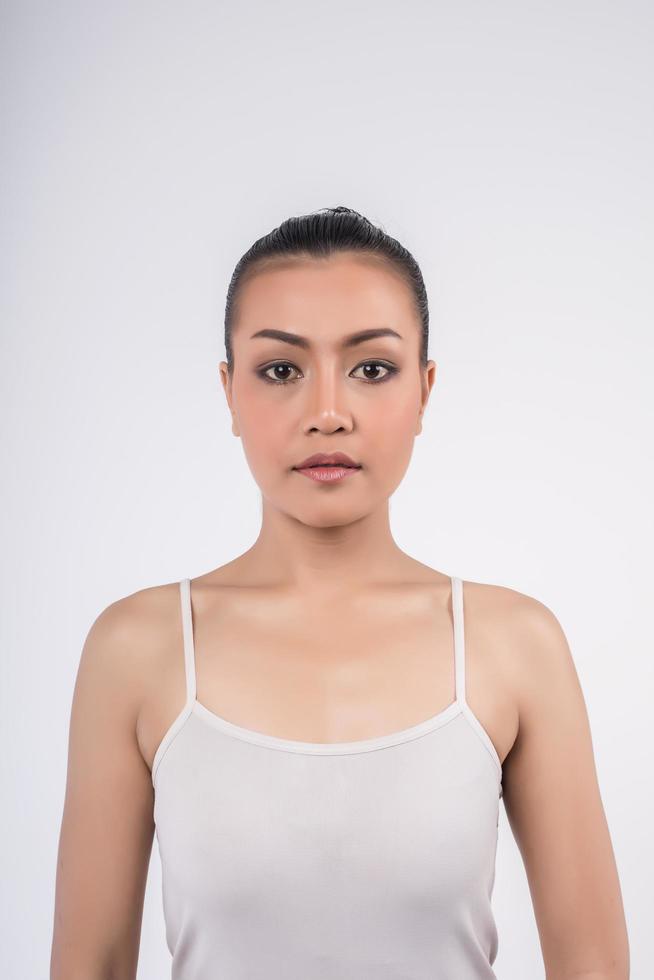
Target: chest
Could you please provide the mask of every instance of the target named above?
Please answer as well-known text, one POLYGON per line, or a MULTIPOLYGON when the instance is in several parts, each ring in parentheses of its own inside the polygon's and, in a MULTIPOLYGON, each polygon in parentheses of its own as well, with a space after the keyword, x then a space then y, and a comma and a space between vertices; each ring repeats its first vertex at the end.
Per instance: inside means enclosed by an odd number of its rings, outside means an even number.
POLYGON ((434 617, 415 609, 400 616, 369 605, 335 610, 269 610, 265 618, 245 620, 231 614, 218 623, 196 630, 197 699, 214 711, 248 727, 252 727, 287 738, 309 741, 348 741, 403 728, 435 713, 454 699, 455 684, 452 636, 445 623, 434 622, 434 617))
MULTIPOLYGON (((193 635, 197 701, 210 712, 237 725, 285 739, 313 742, 350 742, 399 731, 431 717, 450 706, 456 697, 454 641, 451 611, 428 596, 412 595, 406 597, 356 598, 338 605, 304 604, 259 596, 256 603, 235 595, 205 607, 197 600, 193 612, 193 635)), ((511 739, 512 716, 493 667, 493 651, 487 643, 467 642, 467 697, 503 759, 511 739)), ((179 637, 173 637, 139 721, 139 738, 142 754, 151 769, 157 746, 184 702, 185 680, 179 637)))
POLYGON ((374 906, 382 920, 386 901, 389 927, 399 908, 431 918, 468 900, 472 882, 483 891, 492 883, 499 814, 498 774, 489 756, 462 713, 436 723, 417 737, 406 734, 388 746, 357 745, 341 754, 333 745, 323 753, 255 743, 206 724, 204 719, 192 713, 166 752, 156 772, 155 817, 158 843, 165 874, 179 894, 195 908, 210 907, 215 920, 231 922, 240 909, 247 909, 248 919, 285 915, 289 927, 294 920, 325 925, 324 913, 338 918, 347 897, 348 911, 374 906), (307 914, 315 906, 316 916, 307 914))

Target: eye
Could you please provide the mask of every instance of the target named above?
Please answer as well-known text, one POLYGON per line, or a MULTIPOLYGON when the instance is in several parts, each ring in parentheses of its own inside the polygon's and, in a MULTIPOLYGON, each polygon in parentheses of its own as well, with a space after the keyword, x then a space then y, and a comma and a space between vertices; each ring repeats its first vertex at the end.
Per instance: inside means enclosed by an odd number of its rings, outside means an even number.
MULTIPOLYGON (((361 379, 369 383, 376 384, 387 380, 398 372, 398 368, 390 363, 379 361, 368 361, 357 366, 354 371, 363 369, 367 376, 361 379), (381 377, 371 376, 371 372, 378 372, 380 368, 385 372, 381 377)), ((267 382, 277 385, 292 383, 297 379, 286 375, 281 377, 279 372, 300 371, 292 363, 280 361, 259 370, 257 374, 267 382), (274 372, 274 377, 269 373, 274 372)))
POLYGON ((296 379, 285 377, 272 377, 267 373, 271 371, 276 372, 297 369, 289 362, 277 362, 277 363, 270 365, 258 372, 259 376, 271 383, 279 385, 290 383, 296 379))
POLYGON ((396 373, 398 369, 393 365, 385 362, 377 361, 368 361, 358 366, 355 370, 359 370, 359 368, 378 370, 380 367, 387 373, 381 377, 367 377, 363 379, 369 383, 380 383, 387 380, 396 373))

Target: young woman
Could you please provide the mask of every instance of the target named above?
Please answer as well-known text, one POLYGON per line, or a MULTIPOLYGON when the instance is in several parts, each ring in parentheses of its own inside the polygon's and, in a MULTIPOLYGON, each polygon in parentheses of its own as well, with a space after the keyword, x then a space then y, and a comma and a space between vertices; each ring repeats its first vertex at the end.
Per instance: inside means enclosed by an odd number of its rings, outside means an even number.
POLYGON ((548 979, 626 980, 628 947, 619 881, 598 786, 586 708, 568 645, 555 615, 536 599, 507 588, 468 581, 424 565, 400 550, 391 535, 388 501, 406 471, 435 377, 435 363, 427 359, 428 303, 420 268, 405 248, 354 210, 335 208, 288 220, 254 244, 237 265, 229 287, 225 322, 226 362, 219 364, 234 435, 239 438, 264 502, 260 534, 249 550, 207 574, 139 591, 108 606, 92 624, 82 652, 71 715, 67 786, 59 849, 51 980, 132 980, 136 975, 144 889, 155 828, 162 862, 164 912, 174 980, 479 980, 491 978, 499 942, 491 907, 501 797, 525 865, 548 979))

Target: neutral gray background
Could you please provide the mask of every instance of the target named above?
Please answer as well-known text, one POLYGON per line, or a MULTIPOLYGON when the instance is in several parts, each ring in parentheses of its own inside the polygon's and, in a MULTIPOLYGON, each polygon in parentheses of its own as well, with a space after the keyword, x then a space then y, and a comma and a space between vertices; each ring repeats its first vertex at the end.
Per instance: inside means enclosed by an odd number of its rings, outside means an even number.
MULTIPOLYGON (((402 548, 449 574, 504 585, 537 597, 554 611, 568 635, 591 719, 598 772, 620 872, 630 934, 633 978, 645 977, 654 957, 651 923, 652 838, 652 457, 653 51, 654 15, 648 2, 394 2, 106 3, 25 1, 2 4, 2 459, 2 783, 2 976, 43 980, 49 965, 57 845, 64 793, 69 710, 79 657, 87 629, 105 605, 137 589, 202 573, 249 548, 259 527, 259 496, 230 423, 216 367, 224 355, 222 323, 226 287, 235 263, 253 241, 290 215, 342 203, 362 211, 409 247, 423 268, 432 307, 430 354, 440 366, 427 417, 406 479, 392 499, 392 528, 402 548)), ((538 937, 522 862, 502 809, 494 906, 501 941, 495 970, 501 980, 543 977, 538 937)), ((143 924, 139 980, 169 976, 161 907, 159 858, 155 842, 143 924)))

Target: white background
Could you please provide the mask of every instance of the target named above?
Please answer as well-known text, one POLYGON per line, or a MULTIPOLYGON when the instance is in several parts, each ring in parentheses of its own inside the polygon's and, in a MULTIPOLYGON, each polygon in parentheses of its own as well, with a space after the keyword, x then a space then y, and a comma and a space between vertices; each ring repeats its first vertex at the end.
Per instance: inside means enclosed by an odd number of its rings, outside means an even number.
MULTIPOLYGON (((619 867, 630 936, 633 978, 644 978, 652 962, 652 527, 652 336, 654 15, 648 2, 406 2, 104 3, 15 0, 2 11, 2 462, 2 786, 2 975, 17 980, 41 980, 48 974, 58 836, 63 802, 70 702, 82 644, 92 621, 107 604, 140 588, 200 574, 249 548, 259 527, 259 495, 231 426, 216 367, 224 355, 222 324, 226 287, 234 265, 251 243, 290 215, 344 203, 361 211, 408 247, 421 265, 431 300, 430 355, 438 364, 436 385, 408 474, 390 504, 397 543, 419 560, 464 579, 497 583, 536 596, 556 613, 569 639, 589 711, 602 794, 619 867)), ((495 968, 501 980, 538 979, 544 974, 525 871, 502 808, 494 904, 500 942, 495 968)), ((159 857, 155 842, 143 924, 138 980, 169 976, 161 906, 159 857)))

